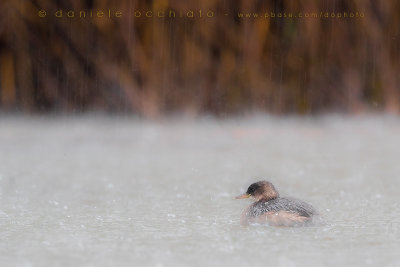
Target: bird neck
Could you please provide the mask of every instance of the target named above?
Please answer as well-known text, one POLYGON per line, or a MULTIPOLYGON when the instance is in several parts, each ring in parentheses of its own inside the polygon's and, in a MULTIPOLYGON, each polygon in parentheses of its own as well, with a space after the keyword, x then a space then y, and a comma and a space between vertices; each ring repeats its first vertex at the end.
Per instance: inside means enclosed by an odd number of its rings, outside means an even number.
POLYGON ((261 201, 259 200, 266 201, 267 201, 275 199, 279 197, 279 193, 276 191, 266 191, 268 192, 265 192, 256 200, 261 201))

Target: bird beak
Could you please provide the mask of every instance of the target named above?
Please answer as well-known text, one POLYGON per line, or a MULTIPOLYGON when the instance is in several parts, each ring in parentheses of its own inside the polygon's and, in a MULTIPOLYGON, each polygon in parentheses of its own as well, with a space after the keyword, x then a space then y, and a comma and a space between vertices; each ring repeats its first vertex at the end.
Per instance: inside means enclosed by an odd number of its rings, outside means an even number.
POLYGON ((250 194, 245 194, 247 193, 240 195, 234 198, 239 199, 243 199, 251 197, 250 196, 250 194))

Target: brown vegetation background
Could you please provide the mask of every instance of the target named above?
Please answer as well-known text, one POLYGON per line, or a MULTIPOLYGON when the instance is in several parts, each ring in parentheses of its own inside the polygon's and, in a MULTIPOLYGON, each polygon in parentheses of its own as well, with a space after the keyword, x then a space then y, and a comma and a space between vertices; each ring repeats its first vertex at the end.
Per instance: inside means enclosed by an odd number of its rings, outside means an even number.
POLYGON ((261 1, 237 0, 227 1, 207 0, 197 1, 175 0, 133 1, 96 0, 84 1, 26 0, 1 0, 0 8, 0 111, 45 112, 43 111, 66 112, 101 110, 116 112, 130 112, 150 117, 176 112, 191 113, 234 114, 257 110, 280 114, 293 113, 307 114, 333 111, 358 112, 373 110, 399 112, 400 103, 400 1, 352 0, 265 0, 261 1), (288 19, 268 18, 237 18, 237 12, 272 12, 363 12, 364 18, 353 19, 299 18, 288 19), (68 10, 121 10, 122 18, 72 18, 56 18, 53 13, 61 8, 65 14, 68 10), (174 10, 180 12, 195 11, 195 18, 135 18, 133 10, 174 10), (199 18, 197 12, 200 8, 204 12, 211 10, 215 12, 214 18, 199 18), (44 9, 49 14, 44 18, 38 17, 38 11, 44 9))

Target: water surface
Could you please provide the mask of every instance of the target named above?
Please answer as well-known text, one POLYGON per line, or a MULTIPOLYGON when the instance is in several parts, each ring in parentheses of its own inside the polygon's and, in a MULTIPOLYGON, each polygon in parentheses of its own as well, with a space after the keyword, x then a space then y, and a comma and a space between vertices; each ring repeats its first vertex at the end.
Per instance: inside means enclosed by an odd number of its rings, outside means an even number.
POLYGON ((400 119, 388 116, 371 116, 346 118, 335 116, 310 119, 300 118, 274 118, 262 116, 230 120, 202 119, 193 120, 175 119, 151 122, 136 119, 99 116, 30 118, 2 116, 0 121, 0 261, 2 266, 71 266, 75 265, 108 266, 112 265, 131 266, 360 266, 370 265, 397 266, 400 260, 400 207, 399 200, 400 176, 400 119), (267 179, 273 183, 283 196, 295 197, 312 203, 318 210, 323 219, 313 226, 300 228, 284 228, 255 225, 246 228, 239 225, 241 210, 250 204, 250 200, 233 200, 234 196, 243 192, 249 184, 260 179, 267 179))

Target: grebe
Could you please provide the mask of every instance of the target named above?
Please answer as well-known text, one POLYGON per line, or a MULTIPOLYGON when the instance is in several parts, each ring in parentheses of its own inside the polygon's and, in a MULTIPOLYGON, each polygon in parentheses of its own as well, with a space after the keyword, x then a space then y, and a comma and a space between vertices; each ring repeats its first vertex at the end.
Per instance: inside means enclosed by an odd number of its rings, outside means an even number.
POLYGON ((242 199, 252 197, 257 200, 243 211, 240 221, 242 225, 247 225, 251 223, 269 224, 275 226, 291 226, 302 225, 311 221, 312 217, 316 212, 314 208, 309 204, 297 199, 279 197, 279 194, 273 185, 267 181, 260 181, 250 185, 245 194, 236 197, 236 199, 242 199))

